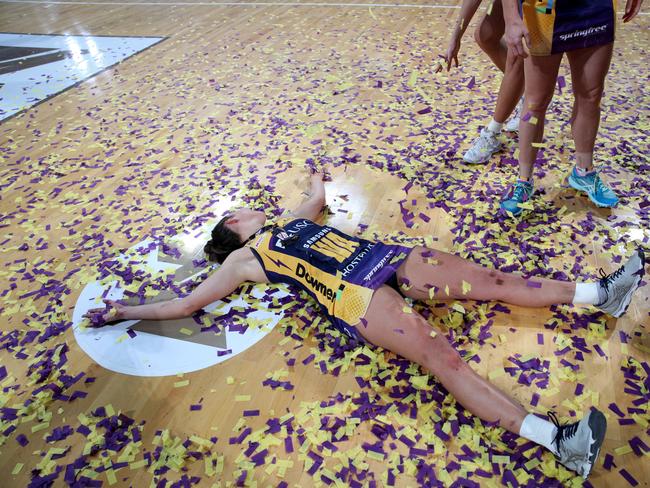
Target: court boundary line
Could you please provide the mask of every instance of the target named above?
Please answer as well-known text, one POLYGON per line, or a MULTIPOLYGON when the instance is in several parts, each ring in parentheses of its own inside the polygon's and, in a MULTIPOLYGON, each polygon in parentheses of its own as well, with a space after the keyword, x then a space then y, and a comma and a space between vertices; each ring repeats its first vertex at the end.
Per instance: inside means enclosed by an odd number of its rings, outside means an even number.
MULTIPOLYGON (((176 7, 191 6, 238 7, 271 7, 275 6, 298 7, 332 7, 369 8, 400 8, 441 10, 446 9, 460 9, 462 5, 446 5, 412 4, 377 3, 363 3, 293 2, 206 2, 199 1, 181 2, 159 2, 153 1, 149 2, 143 1, 130 2, 110 1, 106 2, 55 0, 0 0, 0 3, 29 4, 36 5, 72 5, 95 6, 172 6, 176 7)), ((649 16, 650 12, 639 12, 636 16, 649 16)), ((623 14, 625 11, 617 11, 618 14, 623 14)))
MULTIPOLYGON (((119 61, 114 63, 87 77, 81 80, 79 80, 73 84, 56 93, 52 94, 30 106, 23 109, 1 120, 0 121, 0 129, 8 121, 20 116, 24 116, 30 110, 54 98, 79 86, 83 83, 96 77, 137 55, 143 53, 169 39, 169 36, 136 36, 142 38, 159 38, 159 40, 141 50, 130 55, 119 61)), ((1 32, 5 34, 32 35, 34 34, 16 33, 1 32)), ((65 36, 65 34, 35 34, 38 35, 52 35, 65 36)), ((137 37, 135 36, 102 36, 105 37, 137 37)), ((76 34, 71 37, 81 37, 76 34)), ((93 37, 91 34, 84 37, 93 37)))
POLYGON ((291 7, 323 7, 390 8, 453 9, 461 9, 459 5, 403 4, 379 3, 358 3, 298 2, 206 2, 199 1, 181 2, 147 2, 143 1, 129 2, 112 1, 102 2, 84 1, 50 0, 0 0, 0 3, 35 4, 50 5, 85 5, 108 6, 172 6, 176 7, 189 6, 210 6, 221 7, 219 6, 262 7, 284 6, 291 7))

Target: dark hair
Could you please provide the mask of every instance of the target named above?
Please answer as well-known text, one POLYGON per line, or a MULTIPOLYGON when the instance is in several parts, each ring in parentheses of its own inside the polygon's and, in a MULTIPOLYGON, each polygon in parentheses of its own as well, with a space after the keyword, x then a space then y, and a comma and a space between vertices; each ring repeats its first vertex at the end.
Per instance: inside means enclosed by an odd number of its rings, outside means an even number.
POLYGON ((225 260, 230 253, 242 247, 243 244, 238 234, 226 227, 225 223, 232 216, 226 216, 216 224, 211 233, 211 238, 204 247, 204 251, 209 261, 221 263, 225 260))

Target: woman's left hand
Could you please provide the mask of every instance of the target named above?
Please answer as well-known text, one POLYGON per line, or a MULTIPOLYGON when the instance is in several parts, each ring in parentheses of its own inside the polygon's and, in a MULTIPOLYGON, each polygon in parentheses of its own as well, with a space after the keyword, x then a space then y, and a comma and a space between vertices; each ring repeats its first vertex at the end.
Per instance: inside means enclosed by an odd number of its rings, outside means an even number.
POLYGON ((625 12, 622 18, 624 23, 631 20, 639 13, 643 0, 627 0, 626 5, 625 12))
POLYGON ((101 308, 97 308, 89 310, 84 314, 84 318, 88 318, 92 327, 100 327, 104 325, 124 319, 127 306, 113 300, 104 299, 103 301, 107 307, 101 308))

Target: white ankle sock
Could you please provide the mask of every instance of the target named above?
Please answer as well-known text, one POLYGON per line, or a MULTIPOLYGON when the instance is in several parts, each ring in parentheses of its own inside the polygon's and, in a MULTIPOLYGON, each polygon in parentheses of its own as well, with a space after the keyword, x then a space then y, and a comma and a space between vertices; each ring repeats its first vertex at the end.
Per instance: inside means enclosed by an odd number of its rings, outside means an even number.
POLYGON ((489 123, 487 127, 487 130, 493 133, 500 133, 502 129, 504 123, 500 123, 492 119, 489 123))
POLYGON ((572 301, 573 304, 584 304, 595 305, 600 302, 598 291, 598 283, 576 283, 576 288, 574 297, 572 301))
POLYGON ((557 429, 554 424, 546 420, 540 418, 532 414, 528 414, 522 423, 519 435, 525 438, 545 447, 554 454, 557 454, 557 450, 553 442, 557 429))

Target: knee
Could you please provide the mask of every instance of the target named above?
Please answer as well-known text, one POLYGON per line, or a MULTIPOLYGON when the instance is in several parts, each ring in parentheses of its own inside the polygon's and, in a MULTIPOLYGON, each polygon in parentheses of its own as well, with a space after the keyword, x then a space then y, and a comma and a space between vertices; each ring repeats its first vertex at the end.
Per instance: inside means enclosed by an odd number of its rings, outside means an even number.
POLYGON ((483 51, 488 51, 492 50, 499 44, 501 37, 496 35, 493 30, 481 23, 474 31, 474 37, 475 41, 483 51))
POLYGON ((466 362, 461 357, 457 351, 448 343, 431 354, 431 359, 427 367, 432 373, 443 381, 451 377, 455 377, 461 374, 469 368, 466 362))
POLYGON ((549 94, 537 93, 529 94, 527 91, 526 96, 527 105, 525 111, 538 116, 543 116, 546 112, 551 101, 552 97, 552 92, 549 94))
POLYGON ((586 88, 581 88, 575 91, 575 104, 581 108, 594 107, 599 107, 603 92, 603 85, 599 85, 586 88))

